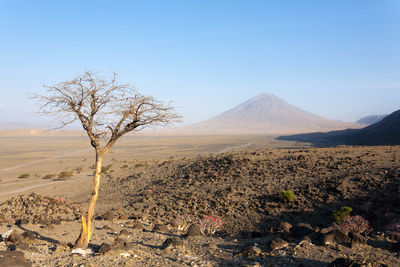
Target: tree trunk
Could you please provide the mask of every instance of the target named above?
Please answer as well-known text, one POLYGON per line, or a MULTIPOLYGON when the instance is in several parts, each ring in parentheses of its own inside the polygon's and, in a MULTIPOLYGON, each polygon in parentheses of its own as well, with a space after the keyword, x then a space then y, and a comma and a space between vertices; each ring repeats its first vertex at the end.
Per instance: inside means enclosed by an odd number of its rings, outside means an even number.
POLYGON ((87 217, 82 216, 82 227, 81 232, 77 240, 76 240, 74 248, 78 248, 87 249, 89 243, 91 238, 92 230, 92 222, 94 215, 95 206, 98 196, 100 181, 101 172, 102 166, 103 154, 98 152, 96 154, 96 161, 94 178, 93 183, 92 195, 88 210, 87 217))

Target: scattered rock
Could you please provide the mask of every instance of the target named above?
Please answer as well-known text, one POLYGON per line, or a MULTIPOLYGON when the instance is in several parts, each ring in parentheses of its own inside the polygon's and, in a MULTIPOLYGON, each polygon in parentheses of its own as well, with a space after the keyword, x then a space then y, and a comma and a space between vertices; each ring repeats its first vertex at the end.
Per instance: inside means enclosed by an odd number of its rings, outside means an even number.
POLYGON ((69 251, 70 249, 67 244, 63 243, 59 243, 61 244, 58 244, 55 250, 56 253, 63 254, 69 251))
POLYGON ((124 247, 125 243, 125 239, 124 241, 123 239, 118 237, 119 238, 115 238, 114 241, 114 246, 121 248, 124 247))
POLYGON ((126 229, 122 229, 120 232, 119 236, 124 237, 129 237, 131 233, 127 230, 126 229))
POLYGON ((274 238, 274 239, 270 241, 269 246, 270 248, 274 250, 278 250, 286 247, 289 245, 288 242, 280 238, 274 238))
POLYGON ((3 241, 4 240, 8 239, 11 234, 15 231, 14 229, 10 229, 10 230, 5 231, 7 232, 2 233, 1 238, 2 236, 3 241))
POLYGON ((99 249, 99 252, 100 254, 104 254, 112 250, 112 248, 110 244, 106 243, 102 243, 102 244, 99 249))
POLYGON ((45 228, 48 230, 54 230, 54 225, 50 224, 46 224, 48 225, 45 225, 45 228))
POLYGON ((314 231, 314 230, 309 224, 299 223, 299 224, 290 228, 290 236, 296 239, 303 239, 308 236, 315 232, 314 231))
POLYGON ((163 243, 161 247, 166 250, 179 249, 183 249, 187 248, 187 241, 181 238, 175 237, 171 237, 173 238, 167 238, 163 243))
POLYGON ((126 226, 133 227, 135 223, 132 221, 127 221, 126 224, 126 226))
POLYGON ((19 251, 0 251, 0 266, 9 267, 31 267, 32 263, 28 260, 26 260, 23 252, 19 251))
POLYGON ((136 221, 133 226, 132 228, 136 230, 143 230, 144 229, 143 225, 140 221, 136 221))
POLYGON ((191 225, 188 229, 186 236, 187 238, 201 236, 202 234, 200 228, 196 225, 191 225))
POLYGON ((286 222, 282 222, 278 225, 277 230, 277 231, 282 232, 284 232, 289 233, 291 228, 292 228, 292 225, 290 223, 286 222))
POLYGON ((109 231, 113 231, 113 230, 109 225, 105 225, 101 228, 104 230, 109 231))
POLYGON ((88 255, 92 255, 94 254, 93 250, 89 248, 87 249, 76 248, 71 251, 71 254, 77 254, 82 256, 85 257, 88 255))
POLYGON ((242 250, 240 254, 250 259, 251 259, 265 255, 265 254, 261 249, 256 246, 248 246, 243 249, 242 250))
POLYGON ((128 220, 129 218, 129 216, 127 215, 122 215, 118 218, 121 220, 128 220))
POLYGON ((34 242, 36 238, 34 234, 32 234, 34 233, 30 231, 26 231, 22 233, 21 237, 22 241, 26 244, 30 244, 34 243, 34 242))
POLYGON ((168 226, 164 224, 155 224, 154 228, 153 229, 154 232, 168 233, 169 231, 168 226))
POLYGON ((102 219, 108 221, 113 221, 115 219, 115 215, 114 212, 110 211, 105 212, 102 216, 102 219))
POLYGON ((351 244, 352 247, 359 244, 366 245, 367 243, 367 239, 366 237, 361 235, 361 234, 350 232, 349 232, 348 236, 349 236, 351 244))
POLYGON ((351 241, 349 236, 345 233, 342 231, 338 229, 336 229, 328 233, 324 236, 324 242, 322 242, 326 245, 333 244, 339 244, 348 243, 351 241))

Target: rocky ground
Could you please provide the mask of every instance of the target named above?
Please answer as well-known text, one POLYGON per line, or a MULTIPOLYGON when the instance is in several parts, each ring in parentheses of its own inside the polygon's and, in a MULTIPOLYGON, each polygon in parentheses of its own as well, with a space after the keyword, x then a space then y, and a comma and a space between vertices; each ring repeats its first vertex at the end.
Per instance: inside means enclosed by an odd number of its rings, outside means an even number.
MULTIPOLYGON (((33 194, 15 197, 0 205, 0 229, 3 236, 0 245, 0 267, 2 260, 18 260, 29 266, 113 266, 328 266, 400 266, 400 146, 383 147, 351 147, 265 150, 232 152, 202 156, 195 158, 173 158, 163 161, 143 161, 130 165, 120 172, 116 171, 103 176, 92 242, 93 255, 71 255, 71 246, 79 232, 78 218, 81 210, 85 210, 86 202, 78 203, 64 199, 41 196, 33 194), (352 207, 350 215, 335 222, 333 214, 343 207, 352 207), (223 223, 220 228, 216 227, 216 233, 207 233, 204 221, 215 226, 220 219, 223 223), (293 198, 282 198, 281 191, 293 191, 293 198), (362 218, 363 227, 352 221, 344 218, 362 218)), ((66 199, 83 200, 83 196, 66 193, 66 199)))

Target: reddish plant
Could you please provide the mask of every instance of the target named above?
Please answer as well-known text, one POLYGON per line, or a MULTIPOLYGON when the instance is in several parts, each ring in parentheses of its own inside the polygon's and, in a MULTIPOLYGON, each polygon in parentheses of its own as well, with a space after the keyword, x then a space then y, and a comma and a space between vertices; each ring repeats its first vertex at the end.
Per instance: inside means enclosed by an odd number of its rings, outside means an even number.
POLYGON ((200 219, 196 221, 196 225, 200 228, 201 233, 205 235, 212 235, 218 230, 221 228, 222 228, 223 222, 222 220, 214 216, 211 215, 200 219))
POLYGON ((370 222, 363 217, 359 215, 354 215, 356 216, 348 216, 344 218, 343 219, 340 225, 340 227, 344 230, 348 232, 361 233, 367 233, 373 230, 371 226, 370 222))

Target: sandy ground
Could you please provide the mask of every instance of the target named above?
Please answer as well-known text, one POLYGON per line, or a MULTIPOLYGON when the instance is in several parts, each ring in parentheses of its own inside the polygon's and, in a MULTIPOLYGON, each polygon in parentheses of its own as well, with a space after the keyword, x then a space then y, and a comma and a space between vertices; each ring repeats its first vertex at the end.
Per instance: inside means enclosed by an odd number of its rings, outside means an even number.
MULTIPOLYGON (((92 168, 94 161, 94 153, 86 137, 0 137, 0 202, 14 195, 26 192, 38 192, 42 194, 63 195, 69 195, 67 191, 76 192, 79 196, 84 191, 90 189, 92 168), (47 174, 56 176, 63 171, 73 171, 75 176, 65 181, 56 181, 43 179, 47 174), (29 174, 29 178, 17 178, 22 174, 29 174)), ((295 142, 284 142, 275 140, 273 136, 206 136, 164 137, 142 137, 128 136, 123 138, 117 143, 104 160, 104 166, 113 165, 113 171, 119 170, 124 165, 140 160, 160 160, 172 157, 193 157, 201 154, 226 152, 241 149, 285 147, 295 147, 300 145, 295 142)))

